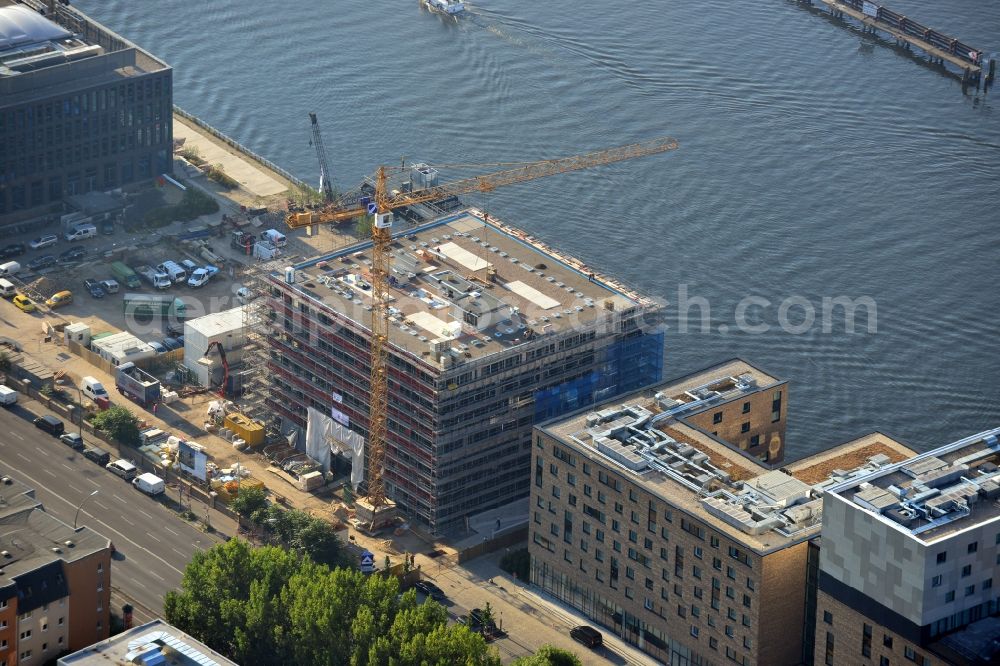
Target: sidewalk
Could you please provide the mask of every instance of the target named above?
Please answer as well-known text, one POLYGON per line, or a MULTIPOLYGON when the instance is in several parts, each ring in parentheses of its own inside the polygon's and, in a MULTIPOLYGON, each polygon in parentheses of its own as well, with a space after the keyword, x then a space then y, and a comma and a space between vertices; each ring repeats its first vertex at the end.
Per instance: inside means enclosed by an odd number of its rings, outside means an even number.
POLYGON ((576 653, 584 664, 603 665, 611 664, 640 666, 652 663, 651 658, 618 638, 610 630, 596 625, 573 609, 553 599, 533 586, 513 579, 511 575, 501 570, 498 563, 504 552, 500 551, 476 559, 459 566, 440 566, 431 558, 419 554, 415 559, 425 577, 435 581, 445 592, 449 599, 464 608, 483 607, 488 600, 496 615, 499 626, 508 632, 509 637, 494 642, 505 661, 524 654, 530 654, 547 643, 576 653), (594 626, 604 635, 604 647, 599 650, 589 650, 569 637, 570 628, 583 624, 594 626))

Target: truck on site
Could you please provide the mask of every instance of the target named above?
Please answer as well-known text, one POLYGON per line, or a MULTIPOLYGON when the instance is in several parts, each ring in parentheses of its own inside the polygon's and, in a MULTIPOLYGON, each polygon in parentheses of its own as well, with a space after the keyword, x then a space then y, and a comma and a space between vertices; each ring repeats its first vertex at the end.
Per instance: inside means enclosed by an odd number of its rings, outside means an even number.
POLYGON ((169 289, 172 285, 170 278, 166 273, 160 272, 147 265, 137 266, 135 272, 152 286, 157 289, 169 289))
POLYGON ((158 403, 160 399, 160 381, 131 362, 126 362, 117 367, 115 376, 116 386, 119 392, 132 400, 145 407, 158 403))
POLYGON ((159 317, 168 317, 173 319, 182 320, 186 315, 186 305, 182 299, 171 295, 161 294, 126 293, 123 298, 123 311, 126 316, 133 315, 159 317))
POLYGON ((148 495, 153 496, 159 495, 165 493, 165 485, 163 479, 151 473, 146 472, 140 475, 132 480, 132 484, 135 488, 148 495))
POLYGON ((131 268, 121 261, 116 261, 111 264, 111 271, 118 282, 125 284, 127 288, 139 288, 141 284, 138 274, 131 268))

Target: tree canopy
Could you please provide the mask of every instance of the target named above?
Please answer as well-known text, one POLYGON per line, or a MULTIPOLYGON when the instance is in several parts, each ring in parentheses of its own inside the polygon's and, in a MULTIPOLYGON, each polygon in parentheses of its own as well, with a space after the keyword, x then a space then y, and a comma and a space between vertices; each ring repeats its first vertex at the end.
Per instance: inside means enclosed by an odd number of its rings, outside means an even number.
POLYGON ((545 645, 534 654, 529 656, 519 658, 512 662, 512 666, 582 666, 581 660, 573 653, 566 650, 549 645, 545 645))
POLYGON ((94 427, 110 436, 111 438, 130 446, 137 446, 140 442, 139 419, 131 411, 124 407, 116 405, 94 415, 90 420, 94 427))
POLYGON ((499 666, 500 659, 481 637, 462 625, 448 625, 446 609, 431 600, 419 605, 413 590, 400 595, 396 577, 368 576, 352 569, 331 569, 299 553, 272 546, 252 548, 243 540, 234 539, 197 554, 186 568, 180 590, 167 593, 164 610, 167 621, 244 666, 264 666, 283 663, 304 666, 451 666, 499 666))

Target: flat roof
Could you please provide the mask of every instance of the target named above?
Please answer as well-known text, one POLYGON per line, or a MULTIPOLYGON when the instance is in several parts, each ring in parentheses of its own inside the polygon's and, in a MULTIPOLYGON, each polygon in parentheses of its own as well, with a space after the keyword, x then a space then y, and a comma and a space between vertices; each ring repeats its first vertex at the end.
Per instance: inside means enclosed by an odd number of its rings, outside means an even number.
POLYGON ((663 393, 662 410, 671 412, 678 418, 697 414, 716 406, 785 382, 742 359, 734 358, 669 381, 656 389, 658 394, 663 393))
POLYGON ((953 442, 891 465, 869 475, 832 486, 829 491, 882 522, 927 545, 984 523, 1000 522, 1000 428, 995 428, 953 442))
POLYGON ((71 562, 109 547, 110 540, 87 527, 74 528, 44 511, 41 503, 35 499, 33 490, 12 477, 4 476, 0 481, 0 551, 7 551, 7 556, 0 557, 0 589, 17 589, 28 581, 32 572, 44 571, 60 561, 71 562))
POLYGON ((873 456, 885 456, 889 462, 894 463, 916 456, 917 452, 882 432, 873 432, 834 447, 783 466, 793 476, 809 484, 820 483, 830 478, 837 470, 853 470, 873 456))
POLYGON ((115 663, 159 663, 157 655, 163 655, 163 663, 181 666, 239 666, 194 638, 159 618, 115 635, 110 638, 58 659, 57 665, 85 666, 89 664, 100 666, 115 663))
POLYGON ((185 321, 184 326, 208 338, 235 332, 242 330, 245 305, 230 309, 209 314, 185 321))
MULTIPOLYGON (((727 387, 713 405, 781 381, 741 359, 733 359, 687 376, 659 384, 539 426, 541 430, 572 449, 635 483, 649 492, 740 543, 763 554, 818 536, 821 527, 822 495, 830 477, 817 478, 817 466, 836 459, 835 469, 846 475, 865 475, 891 462, 892 457, 874 458, 883 448, 874 449, 870 435, 836 447, 836 454, 830 457, 824 452, 795 463, 812 474, 801 478, 788 468, 776 470, 737 448, 676 418, 674 398, 706 386, 727 387), (738 381, 722 381, 729 376, 738 381)), ((879 434, 895 457, 912 451, 879 434)))
MULTIPOLYGON (((618 310, 653 305, 652 301, 579 261, 548 246, 532 236, 489 217, 487 222, 477 209, 467 209, 426 224, 393 233, 392 253, 390 342, 418 356, 430 349, 430 344, 437 339, 464 358, 481 358, 529 341, 537 335, 567 331, 597 320, 609 307, 618 310)), ((371 246, 370 240, 297 264, 293 289, 369 329, 373 297, 370 284, 371 246)), ((284 282, 284 277, 274 273, 274 279, 284 282)))

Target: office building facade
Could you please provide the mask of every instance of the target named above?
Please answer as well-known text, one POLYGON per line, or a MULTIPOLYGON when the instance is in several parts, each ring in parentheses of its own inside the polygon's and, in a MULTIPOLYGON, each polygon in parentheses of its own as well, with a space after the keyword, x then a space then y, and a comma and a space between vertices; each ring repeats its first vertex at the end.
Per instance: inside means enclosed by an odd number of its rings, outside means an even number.
POLYGON ((35 7, 20 4, 0 6, 0 226, 60 211, 63 198, 96 190, 110 190, 172 172, 172 68, 71 8, 59 4, 56 12, 42 17, 38 2, 35 7))

